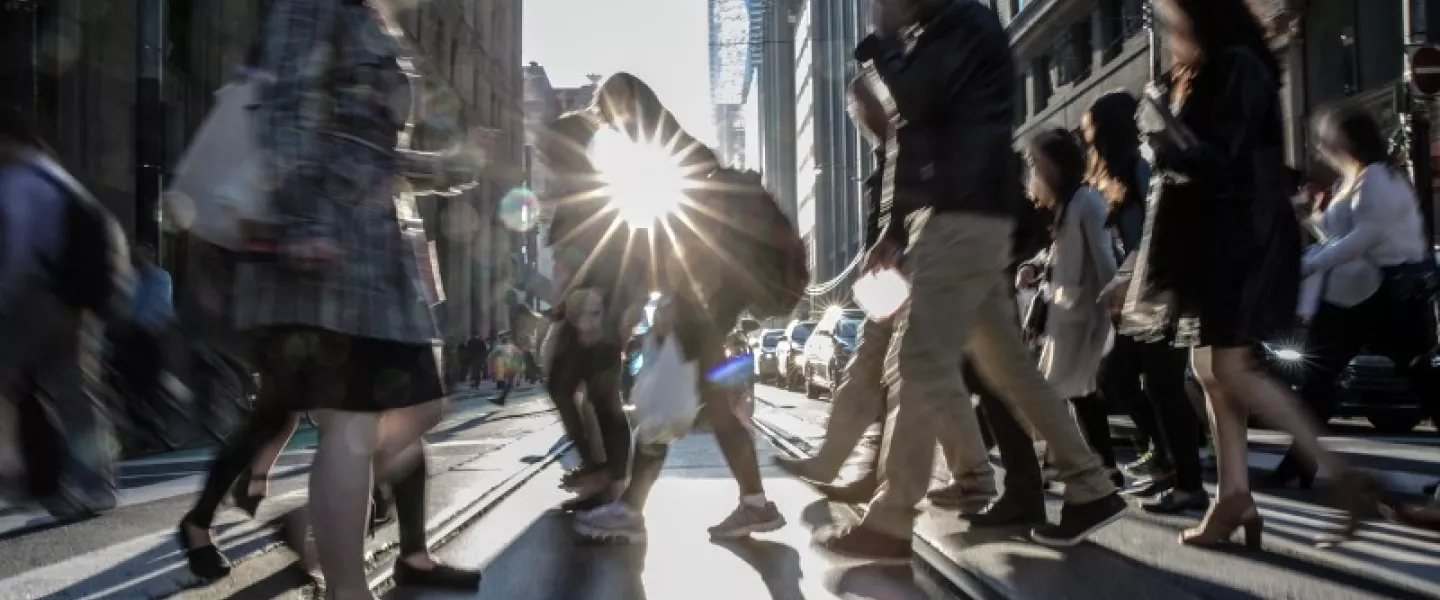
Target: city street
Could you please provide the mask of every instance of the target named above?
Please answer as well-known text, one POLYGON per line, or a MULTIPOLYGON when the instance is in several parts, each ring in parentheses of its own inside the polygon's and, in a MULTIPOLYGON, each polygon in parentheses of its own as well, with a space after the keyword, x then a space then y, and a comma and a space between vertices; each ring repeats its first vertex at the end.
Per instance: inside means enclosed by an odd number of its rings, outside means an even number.
MULTIPOLYGON (((1357 541, 1335 549, 1316 549, 1309 542, 1336 514, 1320 505, 1320 493, 1259 494, 1267 521, 1266 552, 1192 549, 1175 544, 1175 533, 1199 517, 1155 518, 1138 511, 1074 549, 1058 551, 1025 541, 1021 530, 973 531, 947 511, 925 507, 917 533, 917 560, 912 567, 882 567, 828 557, 809 545, 810 532, 824 524, 854 521, 854 508, 825 503, 814 490, 773 467, 773 455, 807 453, 820 438, 831 404, 763 385, 758 389, 757 440, 767 491, 790 523, 781 531, 731 543, 711 542, 703 530, 733 508, 736 488, 712 435, 701 430, 676 444, 646 512, 650 535, 647 545, 616 547, 582 542, 571 533, 568 518, 552 508, 567 496, 557 485, 562 465, 573 461, 550 405, 540 390, 521 390, 510 405, 497 408, 479 393, 462 400, 429 439, 433 442, 429 532, 435 555, 454 565, 483 567, 487 575, 478 596, 389 589, 396 533, 390 525, 370 541, 372 583, 386 598, 585 599, 685 598, 868 599, 1311 598, 1342 599, 1416 598, 1440 596, 1440 537, 1384 523, 1369 525, 1357 541)), ((203 587, 186 571, 171 529, 198 489, 207 458, 205 451, 156 457, 124 465, 126 505, 103 517, 66 525, 16 525, 24 515, 14 514, 0 546, 0 598, 311 599, 315 589, 275 538, 270 521, 301 501, 313 431, 302 431, 281 460, 280 473, 257 522, 244 521, 236 510, 224 509, 215 526, 222 548, 237 564, 231 577, 203 587)), ((1334 441, 1352 455, 1405 464, 1414 473, 1435 472, 1437 447, 1433 436, 1377 440, 1358 433, 1334 441)), ((1276 440, 1257 432, 1256 449, 1276 440)), ((852 460, 852 468, 870 451, 868 443, 852 460)))
MULTIPOLYGON (((1312 542, 1339 514, 1323 506, 1324 492, 1291 490, 1275 492, 1257 489, 1256 497, 1266 521, 1265 553, 1249 553, 1240 548, 1209 551, 1182 547, 1175 542, 1179 530, 1193 525, 1200 516, 1156 517, 1134 509, 1126 519, 1097 533, 1089 543, 1061 552, 1023 541, 1021 531, 972 532, 949 511, 927 508, 918 529, 919 539, 941 550, 958 570, 1008 598, 1357 598, 1440 598, 1440 536, 1379 521, 1368 524, 1357 541, 1329 549, 1316 548, 1312 542)), ((1375 469, 1394 490, 1416 494, 1420 483, 1440 474, 1440 438, 1428 432, 1413 436, 1371 436, 1362 427, 1340 427, 1347 435, 1326 440, 1364 467, 1375 469)), ((757 421, 806 451, 821 440, 831 405, 828 400, 806 400, 804 395, 768 386, 758 387, 757 421)), ((1283 436, 1252 430, 1251 468, 1256 475, 1278 462, 1283 436)), ((874 447, 870 442, 852 459, 852 471, 874 447)), ((1050 494, 1051 519, 1058 518, 1059 495, 1050 494)), ((1122 433, 1129 425, 1126 419, 1112 418, 1112 429, 1122 433)), ((937 460, 937 485, 944 481, 943 462, 937 460)))
MULTIPOLYGON (((121 464, 122 505, 113 512, 88 520, 60 525, 42 514, 10 508, 0 511, 0 598, 166 598, 196 583, 184 565, 173 530, 201 486, 209 461, 209 449, 160 455, 121 464)), ((561 437, 553 408, 537 390, 520 388, 503 408, 490 402, 494 389, 459 394, 448 417, 427 438, 431 443, 430 518, 439 524, 552 448, 561 437)), ((221 549, 238 565, 231 578, 181 597, 226 598, 262 580, 269 590, 289 589, 303 583, 303 576, 274 578, 294 557, 279 547, 270 522, 303 500, 316 431, 302 427, 279 460, 267 499, 256 521, 247 521, 239 511, 223 506, 214 526, 221 549)), ((394 526, 388 526, 373 541, 377 550, 394 546, 394 526)))

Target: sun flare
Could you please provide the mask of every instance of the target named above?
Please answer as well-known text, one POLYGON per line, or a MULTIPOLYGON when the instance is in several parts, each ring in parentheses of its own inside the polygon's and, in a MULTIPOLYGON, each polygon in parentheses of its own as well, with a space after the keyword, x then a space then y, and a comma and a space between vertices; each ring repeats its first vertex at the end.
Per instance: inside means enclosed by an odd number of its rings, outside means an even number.
POLYGON ((634 229, 650 229, 661 218, 675 210, 684 199, 685 177, 676 155, 663 145, 650 141, 638 141, 615 129, 603 128, 594 137, 590 151, 605 188, 604 193, 623 221, 634 229))

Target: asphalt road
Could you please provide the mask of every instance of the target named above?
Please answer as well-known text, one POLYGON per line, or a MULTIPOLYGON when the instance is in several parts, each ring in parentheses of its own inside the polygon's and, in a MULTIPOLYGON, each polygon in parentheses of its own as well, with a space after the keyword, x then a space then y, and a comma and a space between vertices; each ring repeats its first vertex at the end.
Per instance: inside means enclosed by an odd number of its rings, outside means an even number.
MULTIPOLYGON (((177 522, 188 508, 201 484, 211 451, 203 450, 162 455, 121 464, 122 505, 114 511, 90 520, 61 524, 14 506, 0 512, 0 598, 163 598, 187 589, 197 583, 184 567, 174 533, 177 522)), ((523 457, 511 457, 510 464, 489 465, 479 471, 460 476, 486 457, 504 453, 513 443, 556 423, 551 404, 534 391, 519 391, 504 408, 476 396, 457 401, 443 423, 430 434, 431 512, 442 512, 447 506, 468 501, 462 488, 446 482, 451 479, 482 480, 524 467, 523 457)), ((256 521, 245 520, 243 513, 223 506, 214 526, 222 549, 238 565, 232 580, 202 589, 210 597, 230 597, 247 578, 244 574, 251 563, 263 564, 277 547, 270 521, 303 501, 315 431, 302 429, 282 455, 267 499, 256 521)), ((393 539, 393 530, 377 537, 393 539)))
MULTIPOLYGON (((1318 548, 1312 543, 1337 516, 1324 505, 1322 492, 1256 490, 1257 501, 1266 520, 1264 552, 1248 553, 1242 550, 1203 551, 1176 544, 1178 530, 1195 525, 1200 514, 1158 518, 1137 510, 1092 538, 1091 542, 1059 553, 1024 541, 1021 531, 972 531, 951 513, 928 507, 924 510, 916 533, 943 550, 953 564, 1011 598, 1067 598, 1076 599, 1125 597, 1204 598, 1350 598, 1359 599, 1440 597, 1440 535, 1381 522, 1367 524, 1357 541, 1334 548, 1318 548)), ((1422 480, 1440 475, 1440 449, 1433 436, 1421 435, 1408 438, 1345 435, 1330 438, 1331 444, 1357 459, 1357 464, 1410 469, 1408 473, 1385 472, 1392 482, 1414 476, 1422 480)), ((812 447, 821 440, 831 405, 828 401, 807 400, 802 395, 762 385, 758 391, 757 419, 781 432, 796 445, 812 447)), ((1252 467, 1257 472, 1279 460, 1276 443, 1286 441, 1272 432, 1252 431, 1252 467)), ((936 460, 937 486, 947 478, 942 461, 936 460)), ((1058 518, 1059 494, 1049 498, 1052 519, 1058 518)), ((852 460, 851 472, 872 449, 866 446, 852 460)))

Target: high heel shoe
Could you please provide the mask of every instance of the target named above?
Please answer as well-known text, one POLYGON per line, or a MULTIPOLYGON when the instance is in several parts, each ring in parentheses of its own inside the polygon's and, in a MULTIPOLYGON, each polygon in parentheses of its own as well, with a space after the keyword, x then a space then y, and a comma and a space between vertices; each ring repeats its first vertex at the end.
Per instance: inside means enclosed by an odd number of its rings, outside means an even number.
POLYGON ((1199 527, 1186 530, 1179 535, 1179 542, 1184 545, 1205 546, 1213 546, 1229 542, 1236 529, 1244 529, 1244 544, 1247 548, 1259 550, 1262 544, 1263 520, 1254 503, 1253 497, 1247 494, 1226 497, 1216 502, 1199 527))
POLYGON ((230 493, 235 506, 253 518, 257 515, 259 505, 267 497, 263 495, 255 495, 250 492, 250 487, 253 480, 251 473, 247 472, 239 477, 232 486, 230 493))

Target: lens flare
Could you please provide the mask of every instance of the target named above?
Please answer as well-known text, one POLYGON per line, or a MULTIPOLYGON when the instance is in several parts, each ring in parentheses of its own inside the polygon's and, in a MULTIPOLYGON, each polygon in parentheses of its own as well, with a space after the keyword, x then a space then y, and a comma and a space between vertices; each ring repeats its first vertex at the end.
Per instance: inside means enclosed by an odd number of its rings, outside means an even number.
POLYGON ((683 200, 685 179, 677 159, 672 152, 657 143, 634 140, 617 130, 605 128, 598 131, 591 145, 590 153, 606 187, 605 192, 620 218, 633 228, 651 228, 661 218, 675 210, 683 200))
POLYGON ((502 223, 509 229, 516 232, 527 232, 536 226, 538 214, 538 202, 535 194, 527 188, 518 187, 510 190, 500 201, 498 209, 498 215, 502 223))

